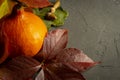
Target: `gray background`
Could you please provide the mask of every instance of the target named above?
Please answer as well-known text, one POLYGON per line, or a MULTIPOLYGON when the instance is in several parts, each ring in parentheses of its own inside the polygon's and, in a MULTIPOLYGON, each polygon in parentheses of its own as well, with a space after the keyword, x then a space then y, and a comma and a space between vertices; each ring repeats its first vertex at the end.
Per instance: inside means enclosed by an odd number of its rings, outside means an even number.
POLYGON ((120 80, 120 0, 61 0, 62 7, 69 12, 69 16, 66 21, 64 26, 61 28, 67 28, 69 31, 69 40, 68 47, 74 47, 82 50, 90 57, 94 60, 97 61, 101 61, 102 63, 83 73, 87 80, 120 80))

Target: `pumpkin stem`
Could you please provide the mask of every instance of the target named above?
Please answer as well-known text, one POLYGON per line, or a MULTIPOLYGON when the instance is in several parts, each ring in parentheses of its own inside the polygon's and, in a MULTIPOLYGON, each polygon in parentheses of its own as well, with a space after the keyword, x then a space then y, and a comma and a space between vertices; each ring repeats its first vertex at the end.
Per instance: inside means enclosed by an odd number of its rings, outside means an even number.
POLYGON ((27 5, 23 3, 18 0, 13 0, 11 1, 16 2, 16 5, 13 7, 11 15, 14 16, 16 16, 14 15, 18 13, 19 12, 17 11, 22 9, 20 8, 27 7, 27 5))
POLYGON ((14 16, 19 13, 17 12, 23 8, 23 7, 27 7, 26 6, 25 4, 20 2, 16 0, 15 0, 17 3, 13 8, 11 15, 12 16, 14 16))
POLYGON ((22 4, 16 4, 13 8, 11 15, 11 16, 15 16, 17 14, 18 8, 19 10, 22 6, 22 4))

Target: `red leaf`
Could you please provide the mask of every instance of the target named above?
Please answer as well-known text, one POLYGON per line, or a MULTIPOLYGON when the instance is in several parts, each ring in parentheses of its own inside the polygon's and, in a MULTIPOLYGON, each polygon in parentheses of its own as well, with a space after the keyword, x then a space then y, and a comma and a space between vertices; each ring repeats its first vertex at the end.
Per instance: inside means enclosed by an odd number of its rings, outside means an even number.
POLYGON ((46 78, 50 77, 49 78, 48 80, 85 80, 85 79, 81 74, 81 73, 74 71, 65 65, 64 65, 60 63, 55 64, 57 63, 53 64, 49 64, 49 65, 45 71, 46 78), (47 76, 46 74, 47 72, 47 76))
POLYGON ((36 78, 35 80, 84 80, 86 79, 82 76, 81 72, 82 72, 97 64, 97 62, 95 62, 82 52, 82 51, 75 48, 71 48, 65 49, 65 48, 67 44, 68 38, 68 34, 67 30, 63 29, 56 29, 58 30, 54 30, 48 33, 44 41, 43 48, 39 55, 37 56, 39 59, 40 62, 41 60, 44 64, 42 66, 43 71, 39 73, 39 74, 36 78), (40 79, 41 74, 42 76, 40 79))
POLYGON ((12 80, 25 80, 29 78, 33 77, 34 74, 39 70, 41 66, 39 62, 29 57, 21 56, 14 58, 5 65, 6 68, 12 72, 13 75, 14 73, 13 77, 14 79, 12 80))
POLYGON ((74 71, 65 65, 64 65, 60 63, 54 63, 56 64, 52 63, 54 64, 50 64, 46 67, 48 68, 42 68, 44 69, 44 73, 42 69, 35 79, 36 80, 85 80, 85 79, 81 74, 81 73, 74 71))
POLYGON ((77 49, 73 48, 67 48, 69 49, 65 49, 60 52, 56 57, 56 60, 55 61, 59 63, 59 62, 64 64, 74 70, 79 72, 84 71, 89 68, 97 64, 97 62, 95 62, 86 55, 81 51, 77 49))
POLYGON ((68 40, 68 31, 64 29, 55 29, 57 30, 50 31, 47 35, 44 41, 43 48, 43 49, 39 55, 38 54, 38 58, 42 59, 40 57, 40 56, 45 58, 45 59, 49 60, 55 57, 56 54, 60 51, 66 47, 68 40))
POLYGON ((47 0, 18 0, 21 2, 25 3, 27 6, 35 8, 41 8, 46 7, 52 4, 47 0))

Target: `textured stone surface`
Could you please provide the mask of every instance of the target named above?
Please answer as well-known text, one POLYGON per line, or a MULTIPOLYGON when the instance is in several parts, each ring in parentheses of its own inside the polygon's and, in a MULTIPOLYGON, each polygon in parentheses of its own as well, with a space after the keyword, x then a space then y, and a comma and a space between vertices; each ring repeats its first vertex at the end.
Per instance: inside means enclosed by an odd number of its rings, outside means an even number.
POLYGON ((69 14, 69 16, 65 23, 65 25, 61 28, 67 28, 69 31, 69 47, 75 47, 81 49, 90 57, 96 61, 101 61, 102 63, 84 73, 83 73, 87 79, 88 80, 120 80, 120 39, 120 0, 61 0, 61 3, 64 8, 64 9, 68 10, 69 14))

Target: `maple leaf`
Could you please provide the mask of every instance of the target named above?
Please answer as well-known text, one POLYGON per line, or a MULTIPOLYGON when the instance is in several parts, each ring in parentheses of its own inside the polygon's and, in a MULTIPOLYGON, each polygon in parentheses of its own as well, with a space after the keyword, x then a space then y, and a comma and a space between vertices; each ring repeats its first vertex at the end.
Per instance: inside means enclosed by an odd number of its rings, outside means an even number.
POLYGON ((82 72, 97 64, 97 62, 95 62, 82 52, 82 51, 75 48, 65 48, 67 44, 68 40, 68 31, 65 29, 58 29, 54 30, 48 33, 44 41, 43 48, 41 51, 35 58, 41 62, 42 64, 43 62, 42 69, 38 74, 35 79, 36 80, 84 80, 86 79, 82 76, 81 72, 82 72), (41 76, 42 74, 42 78, 41 76))

